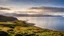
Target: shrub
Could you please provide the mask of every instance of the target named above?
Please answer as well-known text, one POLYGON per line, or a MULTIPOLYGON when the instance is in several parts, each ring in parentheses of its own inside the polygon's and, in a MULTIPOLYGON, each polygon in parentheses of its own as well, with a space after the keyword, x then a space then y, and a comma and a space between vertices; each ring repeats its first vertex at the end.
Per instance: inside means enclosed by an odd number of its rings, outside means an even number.
POLYGON ((7 32, 1 31, 0 32, 0 36, 10 36, 7 32))

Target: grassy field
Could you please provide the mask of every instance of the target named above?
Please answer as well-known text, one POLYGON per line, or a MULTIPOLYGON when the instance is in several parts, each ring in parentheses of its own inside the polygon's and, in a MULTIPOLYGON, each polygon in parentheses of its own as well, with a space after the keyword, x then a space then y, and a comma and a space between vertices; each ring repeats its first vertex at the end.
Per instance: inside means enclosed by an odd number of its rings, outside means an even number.
MULTIPOLYGON (((9 34, 9 36, 64 36, 64 32, 56 31, 52 30, 44 29, 37 27, 34 26, 29 24, 30 23, 26 23, 25 21, 17 21, 13 22, 0 22, 0 31, 1 31, 5 32, 9 34)), ((32 22, 32 24, 33 24, 33 23, 32 22)))

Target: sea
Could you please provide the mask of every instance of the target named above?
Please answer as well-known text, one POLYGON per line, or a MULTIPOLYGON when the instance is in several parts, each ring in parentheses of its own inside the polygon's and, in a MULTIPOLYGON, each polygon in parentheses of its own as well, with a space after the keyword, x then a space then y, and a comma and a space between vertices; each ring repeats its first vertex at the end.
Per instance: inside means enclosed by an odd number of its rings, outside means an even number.
POLYGON ((29 23, 34 23, 35 25, 36 26, 42 28, 53 30, 60 31, 64 31, 64 17, 59 17, 61 16, 55 17, 57 16, 53 17, 49 16, 50 17, 43 17, 45 16, 38 17, 40 16, 36 17, 38 16, 34 17, 25 17, 19 16, 21 17, 16 17, 20 20, 21 20, 25 21, 29 23))

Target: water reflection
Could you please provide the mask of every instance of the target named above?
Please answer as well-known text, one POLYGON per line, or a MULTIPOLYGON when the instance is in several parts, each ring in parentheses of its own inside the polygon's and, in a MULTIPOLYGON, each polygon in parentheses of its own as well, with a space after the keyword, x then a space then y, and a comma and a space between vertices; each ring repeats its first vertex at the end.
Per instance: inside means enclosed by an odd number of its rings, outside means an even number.
POLYGON ((18 17, 18 19, 23 20, 27 20, 28 22, 35 23, 35 26, 42 27, 40 28, 45 28, 54 30, 58 30, 63 31, 64 29, 64 17, 18 17))

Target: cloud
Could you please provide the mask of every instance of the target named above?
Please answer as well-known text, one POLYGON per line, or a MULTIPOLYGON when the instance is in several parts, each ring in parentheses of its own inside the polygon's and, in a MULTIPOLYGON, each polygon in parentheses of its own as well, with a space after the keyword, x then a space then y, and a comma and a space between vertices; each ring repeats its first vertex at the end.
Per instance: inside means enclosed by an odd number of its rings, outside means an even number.
POLYGON ((0 10, 12 10, 10 8, 2 7, 0 7, 0 10))
MULTIPOLYGON (((14 11, 11 11, 11 12, 8 11, 8 12, 6 11, 8 13, 12 14, 13 16, 46 16, 47 17, 47 16, 51 16, 51 17, 64 16, 64 8, 58 8, 58 7, 32 7, 32 8, 30 8, 28 10, 30 10, 30 11, 28 11, 26 10, 26 11, 21 11, 19 12, 19 11, 16 11, 14 12, 14 11), (35 14, 34 12, 36 12, 35 14), (19 14, 18 13, 19 13, 19 14)), ((11 10, 10 8, 6 8, 6 7, 0 7, 0 10, 11 10)), ((4 12, 5 12, 5 11, 4 12)), ((9 14, 8 14, 9 15, 9 14)))
POLYGON ((38 10, 36 11, 41 10, 43 12, 64 12, 64 8, 56 7, 31 7, 33 8, 29 8, 29 10, 38 10))
POLYGON ((9 7, 3 7, 5 6, 1 7, 0 8, 0 15, 2 13, 6 13, 4 14, 9 13, 14 13, 14 10, 13 9, 9 7))
POLYGON ((32 8, 28 8, 27 12, 31 13, 35 13, 33 12, 38 13, 38 16, 41 15, 39 16, 43 15, 47 15, 58 16, 64 16, 64 8, 58 7, 30 7, 32 8))

